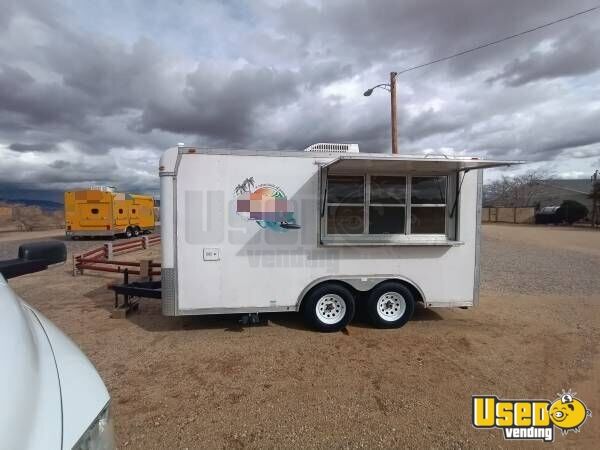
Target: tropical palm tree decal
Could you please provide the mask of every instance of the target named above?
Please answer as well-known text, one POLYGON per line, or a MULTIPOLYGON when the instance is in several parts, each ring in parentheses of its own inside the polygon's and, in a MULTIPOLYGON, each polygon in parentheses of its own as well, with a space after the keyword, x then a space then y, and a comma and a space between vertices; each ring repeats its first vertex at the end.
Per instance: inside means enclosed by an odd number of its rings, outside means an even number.
POLYGON ((271 184, 260 184, 254 191, 255 181, 253 177, 248 177, 234 188, 236 198, 236 213, 247 220, 254 221, 262 228, 278 231, 286 231, 292 229, 299 229, 300 225, 296 224, 293 212, 285 194, 279 187, 271 184))
POLYGON ((239 195, 243 193, 250 193, 255 184, 254 177, 250 177, 245 179, 242 183, 237 185, 235 189, 236 196, 237 195, 239 195))

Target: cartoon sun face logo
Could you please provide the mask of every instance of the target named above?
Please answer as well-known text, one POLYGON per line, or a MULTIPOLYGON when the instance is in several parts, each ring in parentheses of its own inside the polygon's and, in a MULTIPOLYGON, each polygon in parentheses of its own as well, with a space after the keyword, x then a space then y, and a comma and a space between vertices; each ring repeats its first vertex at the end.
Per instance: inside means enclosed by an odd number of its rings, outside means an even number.
POLYGON ((577 393, 573 393, 569 390, 568 392, 564 392, 561 394, 557 394, 559 398, 552 403, 549 408, 549 415, 554 425, 561 429, 563 434, 565 434, 571 430, 578 432, 580 427, 591 413, 586 407, 584 403, 573 396, 577 393))

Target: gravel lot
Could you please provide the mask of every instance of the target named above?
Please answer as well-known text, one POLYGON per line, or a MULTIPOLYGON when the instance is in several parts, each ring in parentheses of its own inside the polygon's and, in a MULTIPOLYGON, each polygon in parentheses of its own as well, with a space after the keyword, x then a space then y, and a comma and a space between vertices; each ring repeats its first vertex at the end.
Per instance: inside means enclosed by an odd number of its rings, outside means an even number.
MULTIPOLYGON (((15 291, 64 330, 82 348, 98 368, 112 395, 119 448, 388 448, 397 447, 480 448, 509 446, 498 430, 482 431, 471 428, 471 394, 493 394, 506 398, 552 398, 563 389, 572 388, 594 413, 578 435, 557 436, 555 445, 562 447, 595 448, 600 440, 600 286, 600 233, 581 229, 485 225, 482 252, 482 294, 480 307, 468 310, 455 309, 417 310, 414 320, 399 330, 375 330, 361 323, 351 324, 346 333, 322 334, 307 330, 295 314, 272 314, 269 327, 241 328, 229 317, 162 318, 158 301, 145 301, 140 312, 124 320, 109 319, 113 296, 104 288, 110 277, 97 275, 72 278, 70 264, 10 281, 15 291)), ((20 241, 3 242, 0 236, 0 257, 13 256, 20 241)), ((97 246, 98 242, 67 243, 71 249, 97 246)), ((541 443, 530 443, 536 447, 548 447, 541 443)))
POLYGON ((600 295, 600 282, 598 275, 600 256, 600 233, 589 229, 558 227, 548 227, 487 225, 485 229, 484 239, 482 247, 482 289, 486 292, 495 292, 505 295, 513 295, 517 293, 531 295, 541 295, 572 296, 587 296, 600 295))

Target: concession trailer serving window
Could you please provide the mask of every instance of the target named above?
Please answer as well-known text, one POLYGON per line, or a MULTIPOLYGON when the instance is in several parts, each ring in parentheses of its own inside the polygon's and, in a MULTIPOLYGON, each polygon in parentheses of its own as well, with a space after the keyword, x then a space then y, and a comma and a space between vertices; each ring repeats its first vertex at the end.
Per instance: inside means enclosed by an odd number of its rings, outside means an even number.
POLYGON ((460 245, 459 232, 460 189, 466 173, 473 169, 496 166, 500 164, 491 161, 464 159, 405 158, 385 155, 342 156, 331 162, 322 166, 320 187, 321 203, 320 239, 321 245, 460 245))

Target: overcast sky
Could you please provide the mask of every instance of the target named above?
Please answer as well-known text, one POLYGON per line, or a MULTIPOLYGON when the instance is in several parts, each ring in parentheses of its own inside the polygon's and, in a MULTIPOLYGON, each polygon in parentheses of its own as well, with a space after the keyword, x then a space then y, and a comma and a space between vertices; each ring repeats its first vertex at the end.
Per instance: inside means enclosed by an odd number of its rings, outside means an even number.
MULTIPOLYGON (((370 98, 361 95, 366 88, 389 80, 389 72, 432 60, 593 6, 598 0, 505 0, 251 1, 106 1, 0 0, 0 189, 60 189, 106 183, 126 190, 155 192, 158 186, 157 167, 161 151, 180 142, 205 147, 268 149, 301 149, 315 142, 359 142, 361 151, 390 152, 388 93, 379 89, 370 98)), ((588 177, 600 164, 600 11, 455 59, 398 77, 399 143, 401 153, 446 153, 531 161, 529 168, 539 168, 561 177, 588 177)))

